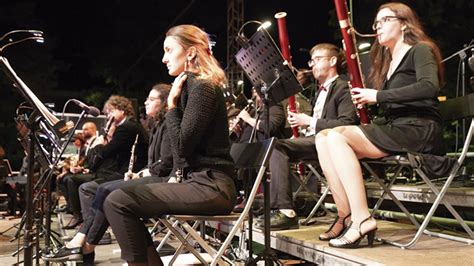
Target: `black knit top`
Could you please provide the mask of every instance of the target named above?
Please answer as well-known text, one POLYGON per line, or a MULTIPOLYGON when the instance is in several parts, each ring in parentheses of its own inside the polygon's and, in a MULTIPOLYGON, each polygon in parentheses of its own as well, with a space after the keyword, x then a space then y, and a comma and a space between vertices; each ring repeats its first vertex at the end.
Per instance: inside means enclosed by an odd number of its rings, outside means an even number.
POLYGON ((224 97, 221 88, 217 85, 208 80, 197 79, 195 74, 187 72, 187 76, 177 107, 169 110, 166 115, 166 125, 173 155, 182 158, 180 167, 194 169, 202 167, 207 167, 224 171, 228 173, 232 173, 234 166, 233 161, 229 154, 230 146, 227 116, 224 97))

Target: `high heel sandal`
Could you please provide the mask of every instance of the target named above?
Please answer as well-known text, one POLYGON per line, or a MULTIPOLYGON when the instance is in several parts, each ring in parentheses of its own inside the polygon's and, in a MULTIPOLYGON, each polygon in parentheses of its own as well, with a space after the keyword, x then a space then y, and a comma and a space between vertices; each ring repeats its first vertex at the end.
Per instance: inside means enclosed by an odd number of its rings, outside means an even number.
POLYGON ((322 234, 319 235, 319 240, 324 241, 328 241, 332 239, 337 238, 346 230, 346 219, 348 219, 351 215, 351 213, 348 214, 348 215, 343 218, 342 217, 342 226, 343 224, 342 230, 338 233, 334 233, 336 232, 332 231, 333 227, 337 224, 341 224, 339 222, 341 219, 338 215, 336 218, 328 230, 322 234))
POLYGON ((351 230, 349 229, 356 229, 352 227, 351 227, 353 223, 352 220, 349 224, 347 230, 346 230, 344 235, 340 236, 336 240, 343 242, 339 244, 334 244, 333 242, 329 242, 329 246, 333 247, 342 248, 358 248, 359 245, 362 239, 364 239, 367 234, 368 244, 368 246, 371 247, 373 246, 373 243, 377 229, 377 227, 362 234, 361 229, 361 225, 365 222, 372 218, 372 216, 369 216, 360 223, 359 222, 359 227, 357 231, 359 234, 359 238, 353 241, 349 240, 345 235, 346 234, 351 230))

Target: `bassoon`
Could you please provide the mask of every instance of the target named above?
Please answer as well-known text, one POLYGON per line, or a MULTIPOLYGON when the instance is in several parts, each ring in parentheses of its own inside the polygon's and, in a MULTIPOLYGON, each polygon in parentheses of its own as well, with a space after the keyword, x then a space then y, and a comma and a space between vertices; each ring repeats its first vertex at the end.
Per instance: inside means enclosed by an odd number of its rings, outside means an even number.
MULTIPOLYGON (((279 41, 281 50, 283 57, 288 63, 291 68, 291 58, 290 47, 287 29, 286 24, 286 20, 287 12, 280 12, 274 15, 277 20, 278 25, 279 41)), ((289 110, 294 113, 297 112, 295 96, 293 95, 288 98, 288 102, 289 110)), ((297 126, 292 127, 292 134, 295 138, 299 137, 299 132, 297 126)))
MULTIPOLYGON (((277 19, 278 25, 278 29, 280 46, 283 57, 288 63, 290 67, 292 67, 291 60, 290 46, 289 42, 288 33, 286 25, 286 20, 287 12, 279 12, 273 16, 277 19)), ((297 111, 296 104, 296 100, 294 94, 288 98, 288 104, 290 112, 296 113, 297 111)), ((301 177, 305 172, 305 165, 302 163, 298 163, 298 171, 301 177)), ((299 138, 299 131, 297 126, 294 127, 290 127, 292 128, 292 134, 294 138, 299 138)))
MULTIPOLYGON (((355 31, 348 17, 348 12, 346 0, 334 0, 337 16, 341 30, 341 32, 343 39, 343 47, 344 47, 347 66, 350 77, 349 87, 352 88, 352 87, 365 88, 360 67, 360 62, 356 47, 355 31)), ((370 122, 369 113, 366 107, 361 104, 357 104, 356 106, 359 117, 362 124, 369 124, 370 122)))

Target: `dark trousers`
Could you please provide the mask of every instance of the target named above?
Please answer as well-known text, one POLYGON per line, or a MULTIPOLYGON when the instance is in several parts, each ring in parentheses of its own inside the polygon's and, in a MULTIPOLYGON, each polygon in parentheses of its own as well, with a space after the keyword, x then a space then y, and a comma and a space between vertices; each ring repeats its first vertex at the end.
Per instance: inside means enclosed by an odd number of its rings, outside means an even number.
POLYGON ((233 181, 229 175, 223 172, 206 168, 189 173, 186 180, 181 183, 170 183, 141 185, 119 189, 112 192, 107 198, 104 204, 104 211, 117 239, 122 251, 121 258, 130 262, 147 262, 147 250, 153 243, 150 235, 140 218, 157 217, 168 214, 176 214, 217 215, 230 213, 234 206, 236 195, 233 181))
POLYGON ((85 214, 84 209, 89 209, 87 216, 84 216, 84 222, 78 232, 88 235, 86 239, 87 243, 97 245, 108 228, 109 224, 104 214, 103 205, 106 198, 111 192, 117 189, 122 188, 144 184, 159 183, 165 182, 167 178, 149 176, 138 179, 125 181, 123 180, 117 180, 111 181, 101 184, 93 181, 82 184, 79 189, 80 191, 81 206, 83 211, 83 215, 85 214))
POLYGON ((269 167, 271 173, 270 192, 270 207, 273 209, 293 209, 292 191, 290 179, 290 169, 289 162, 297 162, 301 160, 317 160, 317 154, 315 144, 315 136, 309 136, 299 138, 278 140, 270 158, 269 167))
POLYGON ((91 181, 96 178, 95 174, 72 174, 64 176, 64 183, 66 184, 68 197, 68 205, 73 214, 77 218, 82 217, 81 213, 81 209, 79 193, 79 186, 84 183, 91 181))
POLYGON ((62 193, 66 201, 66 205, 68 210, 72 209, 71 208, 68 191, 67 187, 66 176, 64 176, 60 179, 57 179, 56 183, 57 185, 58 190, 62 193))

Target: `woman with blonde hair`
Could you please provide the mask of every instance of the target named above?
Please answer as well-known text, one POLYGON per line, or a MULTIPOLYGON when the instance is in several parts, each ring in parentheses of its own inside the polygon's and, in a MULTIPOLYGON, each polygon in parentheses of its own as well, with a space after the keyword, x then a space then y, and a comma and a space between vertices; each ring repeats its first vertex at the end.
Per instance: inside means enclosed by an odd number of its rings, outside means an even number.
POLYGON ((211 53, 207 35, 204 31, 192 25, 180 25, 172 28, 167 32, 164 42, 164 55, 162 61, 166 65, 171 76, 177 76, 174 82, 168 98, 168 111, 166 115, 166 124, 172 152, 175 157, 174 168, 180 170, 182 183, 149 184, 116 190, 107 197, 104 206, 105 213, 115 234, 122 251, 121 256, 131 265, 163 265, 155 249, 152 240, 141 219, 169 214, 189 214, 212 215, 227 214, 232 210, 236 196, 233 179, 234 165, 229 153, 230 146, 225 101, 221 90, 226 81, 224 73, 211 53))
POLYGON ((401 3, 387 3, 380 7, 373 25, 377 37, 371 52, 372 68, 370 78, 376 89, 362 88, 353 88, 351 92, 353 101, 359 104, 379 104, 382 120, 367 125, 339 127, 321 132, 316 136, 316 145, 319 161, 331 189, 338 212, 338 217, 328 231, 319 237, 329 241, 330 246, 344 248, 357 248, 362 238, 367 236, 371 247, 377 229, 376 220, 369 214, 359 158, 380 158, 389 155, 410 152, 416 152, 440 155, 444 153, 441 121, 437 97, 442 79, 442 69, 439 50, 432 40, 426 36, 416 15, 411 8, 401 3), (344 166, 340 167, 341 162, 344 166))

